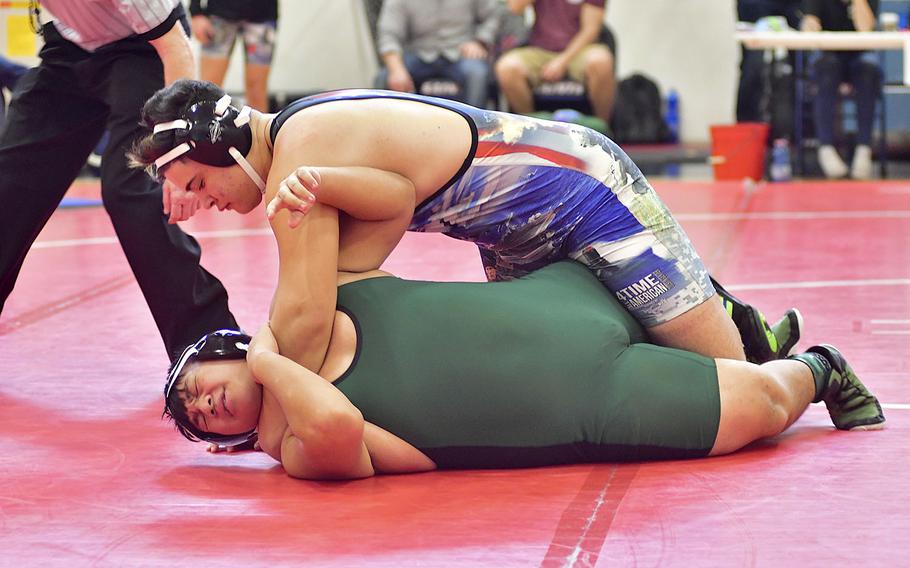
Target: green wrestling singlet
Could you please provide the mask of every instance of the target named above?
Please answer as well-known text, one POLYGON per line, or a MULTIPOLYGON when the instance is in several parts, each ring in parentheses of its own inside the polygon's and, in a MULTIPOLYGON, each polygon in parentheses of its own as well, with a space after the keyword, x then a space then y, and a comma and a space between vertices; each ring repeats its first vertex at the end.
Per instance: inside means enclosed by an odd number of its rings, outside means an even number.
POLYGON ((349 370, 334 383, 361 411, 366 419, 416 446, 443 468, 503 468, 600 461, 702 457, 712 449, 719 425, 720 407, 716 367, 711 358, 647 344, 644 330, 583 265, 565 260, 513 281, 489 283, 438 283, 379 277, 340 286, 337 305, 355 321, 358 337, 357 354, 349 370))

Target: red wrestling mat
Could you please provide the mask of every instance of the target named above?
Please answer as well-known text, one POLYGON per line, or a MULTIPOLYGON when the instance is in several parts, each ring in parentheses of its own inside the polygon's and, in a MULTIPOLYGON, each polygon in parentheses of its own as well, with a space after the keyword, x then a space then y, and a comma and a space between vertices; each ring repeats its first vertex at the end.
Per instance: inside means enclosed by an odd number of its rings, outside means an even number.
MULTIPOLYGON (((446 472, 335 483, 295 482, 265 455, 214 456, 185 441, 158 419, 166 361, 157 333, 101 207, 58 211, 25 261, 23 272, 0 320, 0 565, 9 566, 289 566, 900 566, 910 554, 910 516, 907 512, 910 424, 910 248, 910 183, 810 183, 761 186, 748 191, 738 184, 659 182, 654 184, 690 234, 715 276, 774 317, 792 304, 802 308, 807 326, 805 345, 824 340, 840 346, 886 408, 887 430, 853 434, 835 431, 822 407, 813 407, 787 434, 727 457, 697 461, 562 467, 532 470, 446 472)), ((264 319, 278 264, 261 208, 248 217, 207 212, 186 226, 202 241, 205 265, 226 283, 237 319, 251 331, 264 319)), ((405 277, 482 280, 480 263, 472 246, 435 235, 408 235, 386 268, 405 277)))

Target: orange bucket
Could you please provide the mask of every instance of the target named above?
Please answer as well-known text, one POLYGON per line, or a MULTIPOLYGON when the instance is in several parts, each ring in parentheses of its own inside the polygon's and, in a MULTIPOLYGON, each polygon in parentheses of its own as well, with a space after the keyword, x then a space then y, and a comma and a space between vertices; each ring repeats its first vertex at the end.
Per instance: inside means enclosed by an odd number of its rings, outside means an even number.
POLYGON ((769 132, 769 125, 765 123, 749 123, 745 122, 731 125, 715 125, 710 127, 711 139, 711 154, 710 161, 713 166, 715 180, 738 180, 749 178, 756 181, 762 179, 764 174, 766 153, 766 144, 769 132))

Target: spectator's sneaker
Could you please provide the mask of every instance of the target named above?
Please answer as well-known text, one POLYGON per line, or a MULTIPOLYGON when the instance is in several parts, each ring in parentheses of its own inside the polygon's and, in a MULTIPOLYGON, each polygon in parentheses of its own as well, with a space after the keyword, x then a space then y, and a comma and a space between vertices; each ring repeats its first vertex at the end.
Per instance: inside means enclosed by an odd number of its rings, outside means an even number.
POLYGON ((831 145, 821 145, 818 150, 818 162, 826 178, 831 179, 838 179, 846 177, 849 171, 847 166, 842 159, 835 148, 831 145))
POLYGON ((777 359, 782 359, 787 357, 799 341, 803 324, 803 319, 799 310, 795 308, 788 309, 780 320, 770 327, 772 332, 776 339, 778 346, 778 350, 774 357, 777 359))
POLYGON ((855 150, 852 161, 850 174, 853 179, 860 180, 868 180, 872 178, 873 174, 873 170, 872 153, 871 148, 867 145, 858 145, 855 150))
POLYGON ((807 352, 819 354, 829 363, 830 367, 825 386, 813 402, 824 401, 835 426, 842 430, 878 430, 884 427, 885 418, 878 399, 868 391, 836 348, 829 345, 819 345, 810 348, 807 352))
MULTIPOLYGON (((746 304, 728 292, 712 278, 712 282, 723 303, 724 308, 733 321, 739 331, 747 360, 753 363, 760 364, 780 358, 780 353, 778 338, 766 321, 762 313, 751 305, 746 304)), ((797 328, 797 341, 798 339, 798 326, 797 328)))

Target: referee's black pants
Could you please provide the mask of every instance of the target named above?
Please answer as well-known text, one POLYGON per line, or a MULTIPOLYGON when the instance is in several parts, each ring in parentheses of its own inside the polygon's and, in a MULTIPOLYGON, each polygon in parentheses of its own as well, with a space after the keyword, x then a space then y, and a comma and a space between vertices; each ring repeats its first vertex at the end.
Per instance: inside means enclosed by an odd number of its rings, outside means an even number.
POLYGON ((28 71, 19 81, 8 110, 6 127, 0 136, 0 312, 10 294, 29 248, 63 197, 107 127, 111 137, 102 158, 101 181, 103 203, 171 358, 204 334, 219 328, 237 327, 228 307, 227 293, 221 283, 199 265, 200 251, 198 243, 175 225, 169 225, 162 211, 162 189, 144 171, 128 168, 125 153, 142 130, 138 124, 140 110, 144 102, 163 85, 163 66, 153 46, 139 39, 122 40, 91 53, 64 39, 52 25, 46 25, 40 65, 28 71))

